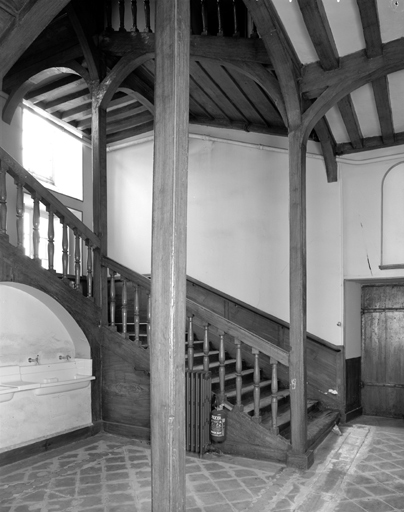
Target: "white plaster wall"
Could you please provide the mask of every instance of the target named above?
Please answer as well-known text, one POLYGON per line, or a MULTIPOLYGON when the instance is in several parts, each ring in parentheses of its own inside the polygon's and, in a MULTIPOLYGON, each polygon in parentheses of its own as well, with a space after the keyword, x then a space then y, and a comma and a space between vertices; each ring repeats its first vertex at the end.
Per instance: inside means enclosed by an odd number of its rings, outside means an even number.
MULTIPOLYGON (((404 160, 402 149, 400 154, 396 158, 378 159, 371 161, 369 157, 377 157, 377 153, 369 154, 365 164, 349 164, 339 163, 343 202, 343 228, 344 238, 343 257, 344 279, 372 279, 404 277, 404 269, 380 270, 381 258, 381 186, 384 175, 392 166, 404 160)), ((399 153, 399 149, 395 148, 395 152, 399 153)))
POLYGON ((361 321, 361 283, 350 281, 345 281, 344 292, 344 326, 345 348, 345 355, 346 359, 360 357, 362 352, 361 345, 361 336, 362 332, 361 321))
MULTIPOLYGON (((270 151, 214 141, 190 138, 189 159, 188 250, 187 274, 288 322, 289 316, 289 242, 288 199, 288 152, 270 151)), ((307 221, 308 263, 308 331, 336 344, 342 344, 341 328, 336 324, 342 320, 340 192, 339 184, 327 184, 323 161, 310 157, 307 165, 308 217, 307 221)), ((109 250, 111 257, 141 273, 150 273, 153 145, 151 141, 108 152, 109 250)), ((265 143, 265 137, 248 134, 244 141, 259 144, 265 143)), ((238 131, 237 139, 243 139, 238 131)))

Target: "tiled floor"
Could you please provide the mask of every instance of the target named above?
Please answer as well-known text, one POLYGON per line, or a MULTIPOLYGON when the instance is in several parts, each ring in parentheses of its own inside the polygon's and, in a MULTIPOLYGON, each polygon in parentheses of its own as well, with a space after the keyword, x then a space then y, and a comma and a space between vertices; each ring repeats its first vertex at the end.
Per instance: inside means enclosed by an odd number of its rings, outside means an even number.
MULTIPOLYGON (((359 424, 341 427, 342 436, 331 434, 317 450, 315 465, 307 472, 286 468, 282 465, 216 455, 203 459, 187 457, 186 490, 187 512, 225 512, 229 511, 272 512, 373 512, 404 511, 404 420, 383 422, 366 419, 359 424)), ((0 512, 56 511, 123 512, 142 512, 151 510, 150 492, 151 484, 149 445, 107 434, 100 434, 92 438, 0 469, 0 512)))

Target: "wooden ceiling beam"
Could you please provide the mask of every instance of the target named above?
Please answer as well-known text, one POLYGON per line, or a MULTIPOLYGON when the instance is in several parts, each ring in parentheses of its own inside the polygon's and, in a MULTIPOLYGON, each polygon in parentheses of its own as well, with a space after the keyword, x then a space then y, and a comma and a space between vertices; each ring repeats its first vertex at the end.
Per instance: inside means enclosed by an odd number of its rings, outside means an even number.
POLYGON ((365 138, 363 140, 363 144, 361 148, 355 148, 349 143, 343 143, 337 144, 337 155, 351 154, 365 151, 374 150, 383 148, 396 146, 404 144, 404 131, 396 133, 392 142, 388 143, 383 140, 382 136, 377 136, 365 138))
POLYGON ((377 2, 376 0, 357 0, 366 46, 366 51, 368 58, 373 58, 382 55, 382 43, 379 20, 377 2))
POLYGON ((107 137, 107 144, 112 144, 110 143, 118 142, 127 138, 133 137, 153 130, 154 125, 154 121, 150 121, 143 124, 130 128, 126 130, 110 134, 107 137))
POLYGON ((35 3, 28 0, 24 4, 19 13, 15 13, 14 21, 2 35, 1 48, 0 73, 0 77, 5 75, 17 60, 52 20, 67 4, 70 0, 37 0, 35 3))
POLYGON ((56 79, 51 82, 47 82, 46 84, 32 89, 26 94, 24 99, 31 101, 35 103, 49 97, 49 96, 54 90, 58 90, 60 92, 65 92, 71 85, 81 80, 81 77, 74 75, 69 75, 59 79, 57 74, 56 79))
POLYGON ((63 110, 66 110, 75 106, 86 103, 91 100, 91 95, 86 84, 82 89, 58 98, 54 100, 47 102, 40 102, 37 106, 45 110, 49 113, 53 113, 60 109, 59 107, 63 106, 63 110))
MULTIPOLYGON (((112 109, 107 111, 107 123, 112 120, 123 119, 127 117, 139 114, 145 112, 146 108, 138 102, 134 102, 132 98, 128 97, 131 103, 119 108, 112 109)), ((91 128, 91 117, 89 117, 77 122, 77 128, 81 130, 91 128)))
POLYGON ((348 95, 338 102, 338 107, 345 125, 348 134, 351 141, 352 146, 355 148, 362 148, 362 140, 363 138, 360 126, 352 100, 350 95, 348 95))
POLYGON ((324 71, 319 63, 312 63, 304 66, 302 71, 301 90, 305 97, 313 99, 319 97, 326 89, 333 88, 337 88, 342 84, 348 82, 353 83, 354 81, 363 82, 368 82, 385 75, 404 69, 404 37, 385 43, 382 48, 382 54, 371 59, 367 57, 366 50, 362 50, 340 58, 340 65, 338 69, 328 71, 324 71))
MULTIPOLYGON (((252 62, 256 62, 270 66, 272 65, 262 39, 235 38, 225 37, 192 35, 190 43, 190 56, 195 57, 252 62)), ((140 55, 154 52, 155 48, 155 35, 147 33, 131 33, 129 38, 127 34, 116 32, 110 34, 104 34, 100 41, 100 49, 111 56, 116 56, 120 57, 131 52, 140 55)))
MULTIPOLYGON (((78 121, 82 120, 86 118, 90 118, 90 126, 91 124, 91 116, 92 112, 91 107, 91 100, 89 102, 73 108, 66 111, 61 115, 61 119, 67 122, 74 120, 78 121)), ((109 104, 108 109, 114 108, 121 105, 127 105, 133 103, 133 98, 129 98, 126 94, 119 92, 118 91, 109 104)))
POLYGON ((191 124, 206 126, 239 130, 249 133, 250 132, 259 133, 277 136, 288 137, 287 129, 283 126, 272 125, 268 126, 263 124, 262 125, 249 123, 245 123, 240 121, 230 121, 222 118, 222 119, 217 118, 213 119, 207 117, 193 116, 190 120, 191 124))
POLYGON ((383 141, 387 144, 390 144, 394 142, 394 128, 393 121, 388 82, 387 77, 383 76, 372 82, 373 91, 374 95, 379 119, 382 137, 383 141))
POLYGON ((107 134, 119 132, 153 121, 154 117, 147 109, 141 113, 137 115, 128 118, 122 119, 112 122, 107 122, 107 134))
POLYGON ((339 64, 339 58, 337 49, 323 4, 322 0, 297 0, 308 32, 320 61, 322 68, 326 70, 336 69, 339 64))

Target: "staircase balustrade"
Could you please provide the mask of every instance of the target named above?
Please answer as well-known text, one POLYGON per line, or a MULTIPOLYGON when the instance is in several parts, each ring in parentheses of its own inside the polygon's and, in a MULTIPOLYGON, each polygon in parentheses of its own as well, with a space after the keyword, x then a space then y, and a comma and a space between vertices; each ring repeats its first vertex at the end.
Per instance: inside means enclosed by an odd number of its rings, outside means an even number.
MULTIPOLYGON (((191 18, 191 31, 193 35, 236 37, 246 37, 257 38, 258 34, 246 7, 241 0, 190 0, 191 18)), ((154 20, 152 20, 152 11, 149 0, 138 1, 134 0, 106 0, 105 5, 106 33, 110 34, 116 32, 153 33, 154 20), (143 24, 143 29, 139 29, 139 21, 143 24), (130 20, 131 26, 127 27, 130 20)))
POLYGON ((40 204, 45 207, 47 214, 47 239, 47 245, 45 253, 48 257, 48 270, 55 273, 55 266, 60 266, 62 278, 77 290, 81 290, 82 277, 86 278, 86 295, 92 298, 93 282, 93 252, 100 246, 98 237, 50 192, 5 151, 0 147, 0 236, 6 237, 14 242, 19 250, 25 253, 24 242, 24 219, 25 213, 24 194, 28 194, 33 199, 32 222, 32 254, 32 258, 40 264, 40 245, 45 242, 40 238, 41 222, 45 219, 41 215, 40 204), (10 213, 7 208, 7 196, 11 196, 7 191, 7 174, 13 179, 16 187, 15 230, 11 229, 12 223, 7 217, 10 213), (61 240, 56 240, 54 222, 56 216, 62 224, 62 231, 61 240), (55 264, 55 248, 57 241, 60 245, 61 261, 55 264), (86 260, 86 266, 83 265, 82 250, 83 245, 87 246, 86 260), (74 241, 74 252, 69 252, 69 239, 74 241), (86 276, 82 275, 82 268, 86 268, 86 276))

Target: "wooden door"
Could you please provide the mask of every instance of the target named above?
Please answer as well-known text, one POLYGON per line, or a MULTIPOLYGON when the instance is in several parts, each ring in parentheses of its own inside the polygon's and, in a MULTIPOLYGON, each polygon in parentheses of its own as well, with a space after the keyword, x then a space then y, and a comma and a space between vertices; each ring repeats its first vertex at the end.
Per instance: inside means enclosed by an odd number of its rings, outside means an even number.
POLYGON ((376 286, 363 286, 362 294, 362 405, 364 414, 391 417, 404 417, 404 285, 378 285, 376 286))

